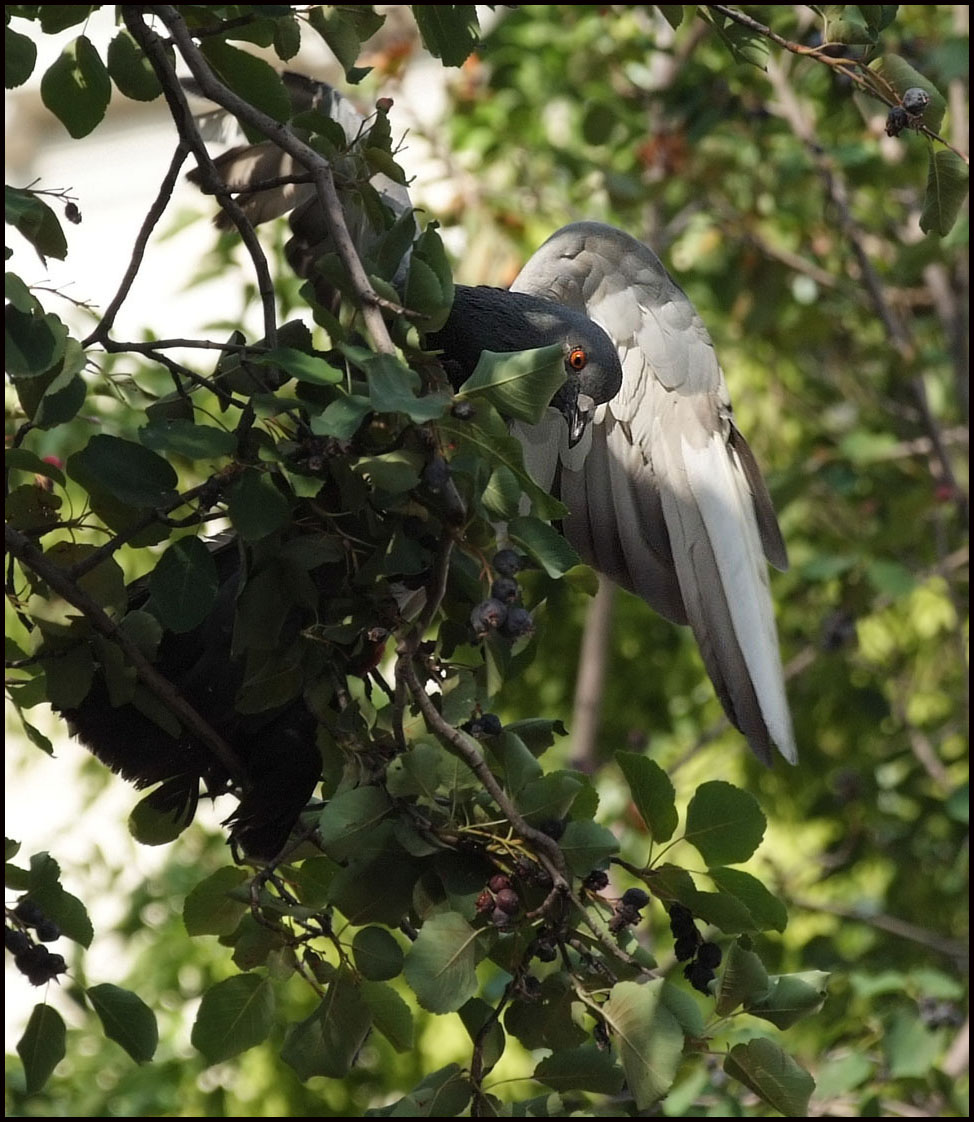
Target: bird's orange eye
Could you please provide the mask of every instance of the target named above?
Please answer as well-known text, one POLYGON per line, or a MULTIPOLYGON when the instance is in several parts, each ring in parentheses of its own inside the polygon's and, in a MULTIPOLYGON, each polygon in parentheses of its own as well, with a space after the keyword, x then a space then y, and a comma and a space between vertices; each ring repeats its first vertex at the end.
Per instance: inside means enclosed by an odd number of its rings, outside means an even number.
POLYGON ((574 370, 579 371, 585 368, 588 362, 586 350, 580 348, 573 348, 568 357, 568 364, 574 370))

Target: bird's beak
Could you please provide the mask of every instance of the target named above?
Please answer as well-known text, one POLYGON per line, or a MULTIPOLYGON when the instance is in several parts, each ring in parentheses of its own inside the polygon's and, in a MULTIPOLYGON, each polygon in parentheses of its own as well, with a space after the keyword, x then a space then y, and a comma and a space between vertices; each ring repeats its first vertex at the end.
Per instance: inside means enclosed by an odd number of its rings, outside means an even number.
POLYGON ((568 428, 568 447, 573 447, 581 440, 587 426, 591 420, 595 407, 595 401, 586 394, 580 393, 576 384, 566 383, 554 404, 559 408, 565 418, 568 428))

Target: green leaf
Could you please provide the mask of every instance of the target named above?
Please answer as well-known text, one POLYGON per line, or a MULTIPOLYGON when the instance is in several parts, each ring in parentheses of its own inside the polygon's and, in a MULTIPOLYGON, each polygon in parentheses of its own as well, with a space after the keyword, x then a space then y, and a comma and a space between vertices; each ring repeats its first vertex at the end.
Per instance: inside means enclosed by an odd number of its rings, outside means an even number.
POLYGON ((605 861, 619 850, 619 843, 610 830, 591 820, 573 820, 568 823, 559 841, 559 845, 572 872, 576 875, 583 876, 594 869, 604 867, 605 861))
POLYGON ((84 5, 67 5, 45 4, 38 6, 40 17, 41 30, 48 35, 54 34, 85 22, 96 6, 84 5))
POLYGON ((80 36, 67 46, 43 76, 40 87, 42 102, 62 123, 73 138, 77 139, 88 135, 103 119, 111 98, 111 83, 108 72, 96 48, 86 36, 80 36))
POLYGON ((290 506, 287 498, 276 485, 271 474, 248 467, 228 490, 227 514, 236 529, 245 541, 257 541, 285 525, 290 515, 290 506))
POLYGON ((451 399, 446 393, 440 393, 417 396, 421 387, 419 376, 392 355, 375 355, 364 363, 369 385, 369 397, 373 411, 381 413, 403 413, 415 422, 421 423, 441 417, 449 407, 451 399))
POLYGON ((477 985, 476 972, 476 946, 478 934, 459 913, 446 912, 429 917, 405 958, 404 975, 422 1007, 433 1013, 455 1012, 476 993, 477 985))
POLYGON ((561 345, 553 345, 515 353, 497 353, 486 350, 482 352, 474 371, 458 391, 458 396, 474 400, 480 396, 486 396, 502 415, 536 425, 542 418, 552 398, 565 382, 565 364, 561 345))
POLYGON ((724 1072, 750 1089, 766 1103, 786 1116, 804 1118, 808 1116, 808 1105, 815 1086, 813 1078, 772 1040, 761 1037, 733 1046, 724 1061, 724 1072))
POLYGON ((300 382, 316 385, 333 385, 342 382, 344 378, 344 373, 321 358, 290 347, 279 347, 269 351, 249 355, 247 360, 249 364, 279 367, 300 382))
POLYGON ((30 862, 30 874, 29 895, 47 917, 56 923, 64 936, 85 947, 90 946, 94 932, 84 904, 77 897, 63 889, 60 883, 60 869, 58 863, 46 851, 32 855, 30 862))
POLYGON ((163 505, 174 497, 178 478, 171 465, 155 453, 137 443, 106 434, 92 436, 85 448, 69 457, 66 466, 67 474, 89 492, 104 492, 127 505, 143 508, 163 505))
POLYGON ((312 417, 310 423, 312 432, 316 435, 332 436, 338 439, 349 439, 358 431, 366 417, 372 413, 373 407, 369 398, 357 395, 344 395, 328 405, 320 415, 312 417))
POLYGON ((238 446, 234 433, 209 425, 199 425, 182 418, 161 418, 152 420, 138 430, 140 442, 150 450, 182 456, 191 460, 206 460, 232 456, 238 446))
POLYGON ((609 1052, 601 1050, 592 1042, 578 1047, 558 1051, 542 1060, 534 1069, 533 1078, 559 1092, 576 1090, 599 1094, 616 1095, 621 1089, 626 1075, 609 1052))
POLYGON ((441 59, 445 66, 460 66, 479 45, 479 25, 475 5, 443 5, 412 5, 412 11, 425 47, 435 57, 441 59))
POLYGON ((827 993, 826 984, 830 974, 820 971, 808 971, 800 973, 770 976, 771 990, 759 1001, 744 1005, 747 1012, 766 1020, 783 1030, 822 1007, 827 993))
MULTIPOLYGON (((107 53, 107 65, 110 76, 121 93, 130 99, 145 102, 151 101, 161 94, 162 88, 158 78, 147 57, 126 29, 120 29, 109 45, 107 53)), ((172 48, 170 44, 165 48, 171 61, 175 59, 172 48)))
POLYGON ((517 794, 517 805, 523 816, 531 823, 536 825, 551 820, 562 820, 567 816, 575 799, 585 784, 577 777, 565 771, 549 773, 534 781, 526 784, 517 794))
POLYGON ((685 839, 695 846, 709 865, 722 865, 743 862, 752 856, 762 840, 766 826, 766 820, 756 800, 751 794, 722 781, 712 781, 702 784, 696 791, 688 807, 686 820, 685 839))
POLYGON ((740 1006, 749 1006, 757 1003, 767 996, 771 988, 771 981, 761 960, 750 948, 750 941, 746 939, 737 939, 725 950, 723 966, 715 993, 716 1011, 720 1016, 727 1016, 740 1006))
POLYGON ((892 53, 882 55, 869 63, 869 68, 884 79, 897 97, 901 98, 908 89, 917 87, 925 90, 931 98, 920 119, 921 123, 934 132, 939 132, 946 109, 946 99, 934 84, 900 56, 892 53))
POLYGON ((408 1005, 395 989, 381 982, 367 981, 361 984, 360 992, 371 1013, 373 1027, 385 1037, 397 1052, 402 1054, 411 1051, 414 1045, 413 1015, 408 1005))
MULTIPOLYGON (((285 122, 290 118, 292 110, 290 98, 279 74, 270 64, 250 53, 229 45, 226 41, 212 36, 201 39, 200 49, 224 83, 236 94, 278 122, 285 122)), ((253 143, 263 140, 263 136, 241 122, 241 126, 253 143)))
POLYGON ((548 575, 556 579, 564 576, 567 572, 581 563, 579 556, 568 543, 565 537, 546 522, 537 517, 519 516, 510 519, 507 525, 507 534, 510 539, 532 558, 539 563, 548 575))
POLYGON ((373 786, 363 786, 342 792, 332 798, 318 816, 318 832, 321 846, 330 858, 339 862, 351 856, 366 856, 375 851, 375 845, 370 842, 384 846, 380 837, 375 836, 376 827, 387 817, 391 809, 391 802, 383 789, 373 786))
POLYGON ((626 752, 616 752, 615 759, 629 787, 636 808, 654 842, 666 842, 672 837, 679 822, 675 802, 675 790, 668 776, 656 762, 641 754, 626 752))
POLYGON ((876 33, 863 17, 863 10, 862 6, 846 5, 825 5, 819 9, 824 19, 823 39, 827 43, 839 43, 849 45, 872 45, 876 40, 876 33))
POLYGON ((217 870, 194 887, 187 895, 183 905, 183 921, 189 935, 226 935, 232 933, 248 910, 247 904, 229 895, 244 885, 248 878, 245 870, 232 866, 226 866, 217 870))
POLYGON ((356 84, 361 79, 355 65, 361 48, 361 41, 356 23, 341 6, 334 6, 329 9, 318 7, 312 8, 309 14, 309 23, 325 42, 345 71, 347 80, 352 84, 356 84))
MULTIPOLYGON (((193 788, 178 780, 164 782, 138 802, 129 815, 128 827, 132 837, 142 845, 155 846, 168 844, 174 840, 191 824, 196 811, 198 781, 193 788)), ((178 722, 167 710, 159 713, 153 705, 152 718, 159 724, 159 717, 168 716, 173 725, 169 732, 178 736, 180 729, 178 722)), ((140 701, 138 708, 145 712, 146 704, 140 701)), ((150 696, 151 701, 161 708, 161 704, 150 696)))
MULTIPOLYGON (((5 221, 16 229, 34 248, 43 264, 49 256, 63 261, 67 254, 67 242, 59 220, 51 207, 33 191, 5 186, 5 221)), ((22 314, 29 314, 40 318, 39 306, 25 307, 19 301, 16 310, 22 314)), ((62 323, 56 316, 42 317, 51 321, 51 326, 62 323)), ((8 355, 7 366, 8 372, 15 374, 25 372, 10 369, 8 355)), ((54 362, 53 358, 43 369, 47 369, 54 362)), ((68 330, 61 325, 65 337, 68 330)))
POLYGON ((45 476, 61 486, 65 485, 65 476, 59 467, 43 459, 35 453, 25 448, 7 448, 4 453, 4 465, 7 470, 17 470, 45 476))
POLYGON ((197 537, 185 537, 175 542, 167 548, 149 577, 148 583, 151 599, 151 609, 166 629, 176 633, 182 633, 192 630, 207 618, 216 600, 218 581, 216 566, 211 550, 197 537))
POLYGON ((353 940, 352 951, 356 967, 365 978, 375 981, 384 981, 398 976, 401 972, 404 956, 401 946, 387 929, 375 926, 359 929, 353 940))
POLYGON ((316 1075, 337 1079, 346 1077, 372 1025, 372 1014, 358 989, 343 971, 332 981, 318 1008, 306 1019, 290 1028, 280 1056, 305 1081, 316 1075))
POLYGON ((158 1028, 154 1012, 133 992, 107 983, 88 988, 85 992, 101 1022, 107 1037, 117 1043, 138 1063, 145 1063, 152 1059, 158 1045, 158 1028))
POLYGON ((919 222, 924 233, 933 233, 944 237, 953 228, 969 191, 969 168, 957 154, 944 148, 931 153, 924 205, 919 222))
POLYGON ((761 881, 747 873, 735 869, 720 867, 710 867, 708 874, 721 891, 732 895, 745 906, 753 919, 757 930, 773 929, 782 932, 786 929, 788 920, 787 909, 782 901, 771 893, 761 881))
POLYGON ((474 421, 459 421, 446 415, 438 421, 438 427, 445 441, 461 447, 468 445, 474 454, 491 464, 506 467, 517 479, 523 492, 530 498, 534 514, 539 518, 551 521, 564 517, 568 512, 566 507, 539 487, 525 470, 520 442, 508 434, 506 427, 495 412, 481 406, 474 421))
POLYGON ((367 479, 373 488, 393 494, 400 494, 415 488, 419 483, 421 470, 425 461, 420 453, 406 450, 398 450, 379 455, 359 457, 354 463, 352 470, 367 479))
POLYGON ((66 1053, 66 1028, 63 1020, 58 1012, 46 1004, 39 1004, 33 1008, 24 1032, 17 1044, 16 1049, 24 1068, 26 1094, 31 1095, 42 1089, 47 1080, 66 1053))
POLYGON ((24 84, 33 72, 37 56, 37 47, 31 39, 17 32, 8 25, 5 28, 5 88, 10 89, 16 88, 24 84))
POLYGON ((26 314, 9 304, 5 309, 5 369, 10 376, 16 379, 34 378, 50 371, 65 353, 69 330, 55 314, 26 314))
POLYGON ((204 993, 191 1033, 191 1042, 210 1064, 221 1062, 256 1046, 266 1039, 272 1027, 275 1005, 273 989, 268 981, 254 974, 241 974, 217 983, 204 993))
POLYGON ((602 1013, 618 1047, 628 1086, 639 1110, 644 1110, 665 1095, 672 1084, 682 1057, 684 1036, 680 1026, 662 1000, 664 979, 655 979, 645 983, 626 981, 612 987, 609 1000, 602 1006, 602 1013))

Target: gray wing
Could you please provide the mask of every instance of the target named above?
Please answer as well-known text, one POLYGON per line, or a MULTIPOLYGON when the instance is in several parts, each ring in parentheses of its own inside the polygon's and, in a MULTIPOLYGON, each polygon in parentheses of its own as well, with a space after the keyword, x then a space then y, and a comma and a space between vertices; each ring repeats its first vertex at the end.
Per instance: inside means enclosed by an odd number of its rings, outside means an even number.
MULTIPOLYGON (((765 558, 780 569, 788 565, 771 500, 749 448, 733 423, 728 391, 708 333, 689 300, 648 247, 614 228, 596 223, 576 223, 556 233, 529 261, 511 288, 552 298, 586 313, 616 341, 625 376, 618 396, 597 411, 595 424, 574 453, 562 451, 559 494, 571 512, 564 524, 565 535, 587 561, 675 622, 690 624, 724 709, 762 761, 770 762, 773 744, 790 763, 796 760, 794 737, 786 698, 765 558)), ((552 479, 551 449, 558 434, 522 434, 549 450, 546 462, 533 462, 552 479)))

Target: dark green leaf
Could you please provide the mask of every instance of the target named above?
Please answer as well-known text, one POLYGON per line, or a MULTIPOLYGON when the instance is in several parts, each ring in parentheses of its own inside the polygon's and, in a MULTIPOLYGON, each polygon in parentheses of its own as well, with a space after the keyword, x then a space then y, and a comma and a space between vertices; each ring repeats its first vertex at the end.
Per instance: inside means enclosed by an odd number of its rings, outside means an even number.
MULTIPOLYGON (((291 116, 291 101, 280 76, 270 64, 252 54, 230 45, 223 40, 215 37, 205 37, 200 44, 200 49, 228 87, 249 103, 279 122, 286 122, 291 116)), ((255 133, 242 123, 243 130, 254 142, 264 139, 262 135, 255 133)))
POLYGON ((479 45, 479 25, 475 5, 443 5, 413 5, 412 10, 425 47, 435 57, 441 59, 445 66, 460 66, 479 45))
POLYGON ((375 981, 384 981, 398 976, 401 971, 404 958, 402 948, 387 929, 375 926, 359 929, 353 940, 352 951, 356 967, 365 978, 375 981))
POLYGON ((371 1012, 358 989, 342 972, 329 985, 325 996, 316 1010, 305 1020, 291 1027, 281 1051, 281 1058, 305 1081, 316 1075, 337 1079, 347 1076, 372 1024, 371 1012))
POLYGON ((552 398, 565 382, 565 366, 562 348, 558 344, 521 352, 511 353, 495 353, 487 350, 483 351, 473 373, 459 390, 458 396, 474 399, 481 395, 486 396, 502 415, 534 425, 541 420, 552 398))
POLYGON ((243 974, 231 977, 214 985, 204 993, 191 1034, 192 1045, 204 1056, 209 1065, 220 1062, 256 1046, 265 1040, 272 1026, 275 1006, 273 989, 268 981, 254 974, 243 974))
POLYGON ((365 856, 370 850, 369 841, 376 842, 375 829, 390 812, 391 806, 388 796, 380 787, 364 786, 345 791, 334 796, 320 813, 318 819, 318 831, 322 848, 334 860, 341 860, 352 855, 365 856))
POLYGON ((760 1037, 732 1047, 724 1062, 724 1071, 750 1089, 766 1103, 786 1116, 804 1118, 808 1116, 808 1106, 815 1084, 811 1076, 774 1042, 768 1038, 760 1037))
POLYGON ((166 629, 176 633, 188 632, 204 621, 211 610, 216 598, 218 583, 216 567, 211 550, 198 538, 188 537, 177 540, 166 549, 148 580, 152 610, 166 629))
POLYGON ((673 835, 679 822, 675 804, 675 790, 670 779, 660 766, 644 755, 626 752, 616 752, 615 759, 629 786, 633 801, 654 842, 667 842, 673 835))
POLYGON ((11 377, 21 379, 44 375, 64 356, 69 330, 55 314, 25 314, 9 304, 5 310, 5 368, 11 377))
POLYGON ((86 5, 67 5, 46 4, 38 5, 41 30, 48 35, 54 34, 85 22, 96 6, 86 5))
POLYGON ((227 513, 231 521, 244 540, 249 541, 259 540, 283 526, 289 517, 290 507, 287 498, 276 485, 271 475, 248 467, 228 491, 227 513))
POLYGON ((67 474, 89 492, 104 492, 127 505, 141 508, 162 505, 173 498, 178 479, 171 465, 153 452, 137 443, 106 434, 98 434, 91 438, 85 448, 69 457, 66 466, 67 474))
POLYGON ((782 900, 771 893, 761 881, 747 873, 736 869, 719 867, 710 867, 707 872, 720 890, 737 898, 748 910, 758 930, 773 929, 783 933, 787 924, 787 910, 782 900))
POLYGON ((449 407, 450 397, 441 393, 418 396, 421 388, 418 375, 392 356, 378 355, 366 361, 365 368, 367 373, 371 406, 378 413, 404 413, 413 421, 420 423, 441 417, 449 407))
POLYGON ((26 1094, 31 1095, 42 1089, 45 1083, 65 1054, 66 1028, 63 1020, 58 1012, 44 1003, 34 1006, 23 1034, 15 1047, 24 1067, 26 1094))
MULTIPOLYGON (((50 206, 33 191, 5 186, 5 221, 16 228, 33 246, 43 263, 49 256, 63 261, 67 254, 67 242, 59 220, 50 206)), ((19 313, 33 312, 40 319, 39 309, 24 307, 21 301, 15 307, 19 313)), ((56 316, 51 315, 42 318, 52 321, 52 325, 61 323, 56 316)), ((10 369, 8 360, 8 371, 16 375, 22 371, 10 369)), ((52 358, 43 369, 53 364, 52 358)))
POLYGON ((236 437, 231 432, 209 425, 198 425, 189 420, 179 418, 167 419, 153 419, 139 430, 139 439, 144 446, 158 452, 178 455, 192 460, 215 459, 234 455, 237 444, 236 437))
POLYGON ((135 993, 111 984, 105 983, 88 988, 85 992, 101 1022, 107 1037, 115 1041, 138 1063, 145 1063, 152 1059, 158 1044, 158 1029, 154 1012, 135 993))
POLYGON ((344 378, 342 371, 332 366, 321 358, 290 347, 279 347, 269 351, 248 355, 248 362, 254 365, 260 365, 280 367, 298 381, 310 384, 331 385, 342 382, 344 378))
POLYGON ((559 845, 572 872, 576 875, 583 876, 594 869, 603 867, 610 856, 619 851, 619 844, 614 835, 605 827, 590 820, 575 820, 568 823, 559 841, 559 845))
POLYGON ((594 1043, 588 1043, 576 1048, 561 1050, 542 1060, 534 1069, 533 1078, 558 1091, 580 1090, 598 1094, 616 1095, 621 1089, 626 1074, 615 1061, 611 1053, 601 1050, 594 1043))
POLYGON ((5 29, 5 88, 12 89, 21 86, 32 75, 37 55, 37 48, 33 41, 26 36, 22 35, 7 25, 5 29))
MULTIPOLYGON (((147 57, 126 29, 120 29, 109 45, 107 53, 107 65, 109 74, 122 94, 131 99, 144 102, 153 101, 162 91, 161 84, 147 57)), ((169 46, 168 53, 172 60, 173 52, 169 46)))
POLYGON ((358 431, 366 417, 374 410, 369 398, 356 395, 344 395, 329 404, 321 414, 311 419, 311 431, 317 435, 333 436, 338 439, 349 439, 358 431))
POLYGON ((86 36, 80 36, 66 47, 58 59, 44 74, 40 87, 42 100, 47 108, 59 119, 73 138, 77 139, 88 135, 103 119, 111 97, 111 83, 108 72, 96 48, 86 36))
POLYGON ((65 475, 57 465, 48 462, 26 448, 7 448, 4 454, 4 463, 7 470, 18 470, 41 475, 51 479, 61 487, 65 484, 65 475))

